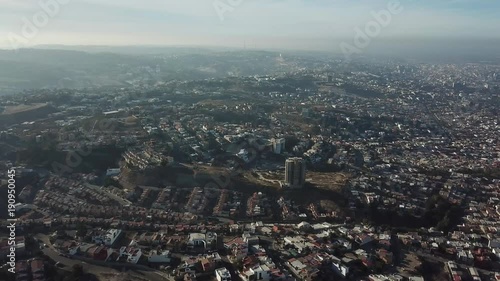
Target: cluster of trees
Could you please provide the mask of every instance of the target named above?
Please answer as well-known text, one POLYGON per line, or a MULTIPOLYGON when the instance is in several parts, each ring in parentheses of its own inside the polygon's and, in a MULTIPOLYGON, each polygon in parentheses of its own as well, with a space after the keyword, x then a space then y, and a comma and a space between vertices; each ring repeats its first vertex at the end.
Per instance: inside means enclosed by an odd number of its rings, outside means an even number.
POLYGON ((427 201, 422 216, 418 217, 409 213, 403 212, 397 209, 380 209, 376 203, 371 205, 366 209, 361 211, 363 216, 369 220, 381 225, 387 225, 393 227, 406 227, 410 228, 429 227, 435 227, 440 231, 447 233, 453 230, 454 227, 459 224, 463 216, 463 208, 450 202, 437 194, 430 197, 427 201))
POLYGON ((207 114, 211 115, 217 123, 218 122, 239 123, 237 124, 246 123, 250 123, 255 126, 262 125, 269 125, 269 120, 257 117, 253 114, 239 113, 229 111, 221 112, 216 111, 218 112, 213 111, 215 112, 207 112, 207 114))
POLYGON ((439 230, 447 233, 452 230, 454 226, 458 225, 463 215, 463 210, 460 206, 452 204, 449 201, 438 195, 433 195, 435 196, 430 197, 426 203, 425 211, 423 217, 423 219, 430 224, 426 226, 435 226, 439 230))
POLYGON ((116 179, 109 177, 105 177, 103 185, 106 187, 113 186, 118 188, 123 189, 123 187, 120 183, 119 181, 115 180, 116 179))

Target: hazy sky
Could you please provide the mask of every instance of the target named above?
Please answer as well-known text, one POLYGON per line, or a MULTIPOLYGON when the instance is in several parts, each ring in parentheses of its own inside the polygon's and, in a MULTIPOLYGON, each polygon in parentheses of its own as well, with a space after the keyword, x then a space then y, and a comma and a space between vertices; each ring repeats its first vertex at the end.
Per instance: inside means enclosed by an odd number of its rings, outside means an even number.
MULTIPOLYGON (((30 45, 47 44, 91 45, 138 45, 142 44, 165 45, 207 45, 241 47, 245 40, 248 47, 269 48, 325 49, 343 40, 352 41, 355 27, 364 27, 372 18, 371 12, 386 9, 389 0, 127 0, 0 0, 0 47, 10 47, 9 33, 23 37, 22 29, 25 24, 23 18, 33 23, 33 16, 43 11, 39 3, 59 1, 69 3, 60 5, 60 11, 51 17, 45 27, 41 27, 33 38, 28 38, 23 42, 30 45), (233 10, 225 12, 223 21, 214 8, 214 3, 231 3, 242 1, 233 10)), ((400 0, 404 9, 399 15, 394 15, 390 24, 382 30, 376 40, 400 38, 442 37, 463 38, 500 38, 500 0, 400 0)))

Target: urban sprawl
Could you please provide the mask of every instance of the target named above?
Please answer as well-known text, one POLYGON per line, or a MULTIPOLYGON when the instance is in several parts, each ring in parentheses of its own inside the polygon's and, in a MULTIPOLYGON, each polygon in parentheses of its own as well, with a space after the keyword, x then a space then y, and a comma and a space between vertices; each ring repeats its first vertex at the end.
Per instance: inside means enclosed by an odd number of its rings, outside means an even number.
MULTIPOLYGON (((367 61, 344 65, 336 61, 314 62, 304 69, 283 54, 268 57, 293 70, 276 74, 190 80, 158 81, 150 85, 137 78, 124 87, 101 87, 74 89, 37 89, 6 97, 0 101, 0 128, 2 191, 7 195, 8 171, 15 170, 16 194, 15 281, 65 280, 91 274, 102 280, 264 280, 369 280, 373 281, 420 280, 500 280, 500 113, 500 66, 487 64, 443 64, 367 61)), ((0 244, 0 259, 11 252, 7 220, 0 244)), ((9 259, 5 257, 0 278, 8 278, 9 259)))

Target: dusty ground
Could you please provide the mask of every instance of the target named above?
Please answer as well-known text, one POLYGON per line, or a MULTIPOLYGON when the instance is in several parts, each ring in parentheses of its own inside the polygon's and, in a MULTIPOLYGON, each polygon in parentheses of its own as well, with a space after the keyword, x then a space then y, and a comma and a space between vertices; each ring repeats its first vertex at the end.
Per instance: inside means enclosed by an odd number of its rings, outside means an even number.
POLYGON ((258 186, 262 189, 267 189, 272 192, 275 192, 278 196, 282 194, 288 198, 299 204, 311 204, 309 203, 319 204, 322 210, 327 212, 336 211, 340 214, 346 201, 342 195, 342 189, 346 184, 349 179, 350 174, 338 173, 330 173, 308 172, 306 176, 306 184, 303 189, 293 190, 280 188, 280 183, 284 178, 284 171, 275 172, 261 171, 256 172, 245 172, 243 178, 246 184, 254 186, 258 186))
POLYGON ((265 172, 256 172, 244 171, 243 176, 249 183, 264 187, 278 189, 280 188, 280 182, 284 177, 284 173, 282 177, 280 177, 280 174, 277 174, 265 172))
POLYGON ((403 260, 401 264, 397 269, 398 269, 398 273, 402 275, 403 276, 408 277, 412 276, 417 275, 418 269, 422 264, 419 258, 415 254, 409 253, 404 253, 403 256, 404 254, 403 260))
MULTIPOLYGON (((280 182, 284 179, 285 175, 284 171, 278 170, 279 171, 260 170, 231 171, 225 168, 207 166, 203 165, 184 165, 194 171, 194 178, 200 181, 202 176, 208 178, 215 177, 219 174, 225 175, 229 175, 231 179, 230 183, 222 187, 239 191, 245 193, 250 193, 259 191, 266 192, 271 195, 278 196, 284 195, 299 204, 319 203, 322 210, 328 212, 334 211, 341 212, 345 200, 342 195, 342 189, 347 183, 350 178, 350 174, 344 173, 307 172, 306 177, 306 184, 303 189, 297 190, 293 190, 281 188, 280 182)), ((224 177, 222 181, 227 182, 224 177)))
MULTIPOLYGON (((343 173, 329 173, 311 172, 307 172, 306 177, 306 181, 316 188, 320 190, 336 191, 340 191, 345 185, 349 179, 349 174, 343 173)), ((284 171, 274 172, 269 173, 268 171, 259 171, 255 172, 245 172, 244 175, 246 179, 255 184, 266 186, 279 188, 279 182, 284 180, 285 175, 284 171)))
POLYGON ((307 180, 309 182, 314 186, 320 190, 339 191, 345 186, 350 177, 350 175, 346 173, 328 173, 310 172, 306 174, 307 180))

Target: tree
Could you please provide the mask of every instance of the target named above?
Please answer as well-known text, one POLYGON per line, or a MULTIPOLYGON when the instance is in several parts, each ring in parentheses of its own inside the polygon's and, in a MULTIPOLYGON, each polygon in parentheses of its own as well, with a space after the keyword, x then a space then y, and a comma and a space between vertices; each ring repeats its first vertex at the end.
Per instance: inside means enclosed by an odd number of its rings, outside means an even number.
POLYGON ((294 136, 288 136, 286 137, 285 138, 285 150, 290 153, 293 152, 293 148, 300 142, 300 140, 294 136))
POLYGON ((237 261, 233 263, 235 268, 238 270, 242 270, 243 268, 243 261, 241 260, 237 260, 237 261))
POLYGON ((85 237, 87 233, 87 228, 84 224, 80 223, 77 225, 77 229, 76 234, 78 237, 85 237))
POLYGON ((83 268, 80 264, 77 264, 73 265, 72 269, 72 273, 73 277, 75 277, 79 278, 79 277, 83 276, 84 273, 83 268))
POLYGON ((56 237, 59 238, 63 238, 67 236, 67 234, 65 230, 61 228, 57 230, 56 233, 56 237))
POLYGON ((105 178, 104 182, 104 186, 106 187, 113 186, 119 188, 123 188, 120 183, 116 180, 110 177, 106 177, 108 178, 105 178))

